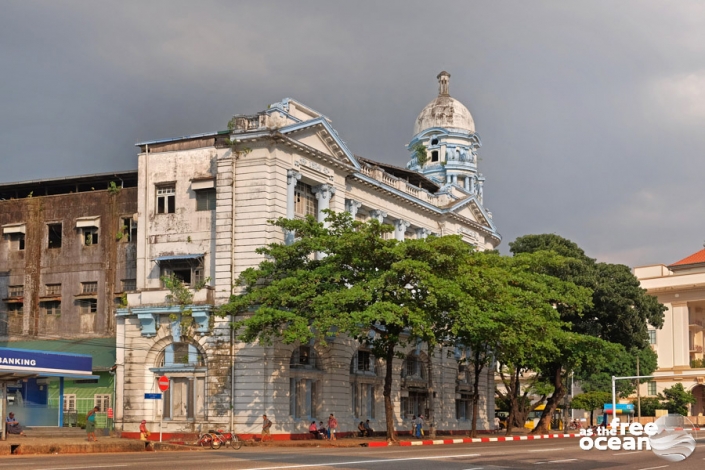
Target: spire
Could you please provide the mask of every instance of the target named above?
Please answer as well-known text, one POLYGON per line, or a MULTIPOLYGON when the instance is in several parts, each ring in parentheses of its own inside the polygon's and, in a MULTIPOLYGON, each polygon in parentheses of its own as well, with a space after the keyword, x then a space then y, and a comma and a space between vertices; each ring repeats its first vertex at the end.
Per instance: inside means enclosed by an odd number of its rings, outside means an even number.
POLYGON ((439 82, 439 96, 449 96, 449 83, 450 75, 447 71, 443 71, 438 74, 437 78, 439 82))

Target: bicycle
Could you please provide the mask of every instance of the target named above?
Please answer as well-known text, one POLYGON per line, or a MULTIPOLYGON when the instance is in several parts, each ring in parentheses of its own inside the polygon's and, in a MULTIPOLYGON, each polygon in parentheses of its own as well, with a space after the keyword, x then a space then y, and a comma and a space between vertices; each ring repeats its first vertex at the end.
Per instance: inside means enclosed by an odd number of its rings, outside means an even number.
POLYGON ((224 433, 223 430, 219 430, 215 431, 209 431, 212 437, 211 448, 215 450, 219 449, 223 444, 232 448, 232 449, 239 450, 242 446, 242 442, 236 434, 230 433, 224 433))

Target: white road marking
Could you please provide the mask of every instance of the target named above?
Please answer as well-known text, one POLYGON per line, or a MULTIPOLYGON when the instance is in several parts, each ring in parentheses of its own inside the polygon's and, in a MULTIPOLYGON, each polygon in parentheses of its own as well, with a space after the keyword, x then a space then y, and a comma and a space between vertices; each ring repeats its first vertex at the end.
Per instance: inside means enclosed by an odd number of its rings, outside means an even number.
POLYGON ((528 450, 528 452, 543 452, 560 450, 564 450, 564 448, 547 448, 549 449, 544 449, 528 450))
POLYGON ((622 452, 611 454, 616 456, 623 455, 627 455, 636 453, 640 453, 644 451, 631 451, 629 452, 622 452))
POLYGON ((478 457, 482 454, 465 454, 461 455, 453 455, 449 456, 445 455, 423 457, 403 458, 387 459, 371 460, 353 461, 329 463, 304 464, 269 467, 246 468, 242 470, 274 470, 299 468, 320 467, 333 466, 384 463, 398 461, 430 460, 441 459, 461 458, 466 457, 478 457))
POLYGON ((81 469, 104 468, 125 467, 129 466, 126 463, 121 465, 100 465, 82 466, 78 467, 74 466, 68 467, 59 467, 43 468, 39 470, 68 470, 81 469))
POLYGON ((653 470, 668 467, 668 465, 662 465, 664 466, 655 467, 651 467, 640 469, 638 470, 653 470))
POLYGON ((535 462, 534 464, 538 465, 539 464, 547 464, 560 463, 573 461, 577 461, 579 459, 562 459, 564 460, 559 460, 540 462, 535 462))

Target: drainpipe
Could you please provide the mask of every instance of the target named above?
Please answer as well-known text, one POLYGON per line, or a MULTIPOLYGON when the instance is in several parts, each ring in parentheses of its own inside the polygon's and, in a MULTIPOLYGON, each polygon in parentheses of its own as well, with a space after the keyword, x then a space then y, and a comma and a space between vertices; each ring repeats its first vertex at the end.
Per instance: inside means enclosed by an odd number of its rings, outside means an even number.
MULTIPOLYGON (((231 398, 230 402, 231 407, 230 414, 230 432, 234 434, 234 410, 235 398, 234 394, 235 388, 235 375, 234 352, 234 339, 235 333, 233 328, 231 326, 230 339, 230 348, 231 370, 231 398)), ((235 322, 234 313, 231 317, 231 322, 235 322)))

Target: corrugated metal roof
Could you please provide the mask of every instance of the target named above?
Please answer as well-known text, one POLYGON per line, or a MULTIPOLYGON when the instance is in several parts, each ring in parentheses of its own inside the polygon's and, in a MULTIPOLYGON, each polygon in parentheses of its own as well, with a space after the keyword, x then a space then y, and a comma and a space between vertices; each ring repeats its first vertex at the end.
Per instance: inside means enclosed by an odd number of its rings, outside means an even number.
POLYGON ((8 341, 0 342, 0 347, 27 350, 33 350, 55 352, 60 352, 74 354, 86 354, 93 357, 92 366, 94 371, 103 371, 108 370, 116 363, 116 338, 110 338, 62 339, 52 340, 8 341))
POLYGON ((694 264, 705 263, 705 249, 703 249, 691 255, 674 263, 669 266, 681 266, 694 264))

